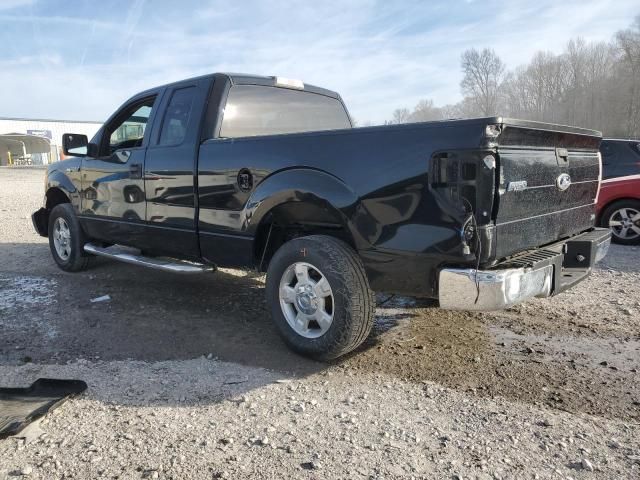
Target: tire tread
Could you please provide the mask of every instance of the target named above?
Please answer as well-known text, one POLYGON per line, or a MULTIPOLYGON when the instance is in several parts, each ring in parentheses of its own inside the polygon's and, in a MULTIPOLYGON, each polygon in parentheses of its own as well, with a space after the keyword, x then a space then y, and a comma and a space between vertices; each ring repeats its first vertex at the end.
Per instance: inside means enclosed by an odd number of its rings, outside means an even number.
POLYGON ((48 229, 50 250, 56 263, 62 270, 70 272, 77 272, 87 269, 92 258, 82 249, 87 240, 85 235, 72 207, 70 203, 63 203, 54 207, 51 212, 49 218, 49 225, 48 229), (53 244, 53 240, 51 234, 53 224, 58 217, 64 218, 68 223, 72 233, 72 252, 70 261, 65 262, 58 257, 53 244))
MULTIPOLYGON (((371 330, 373 323, 375 308, 375 299, 374 294, 371 290, 363 263, 359 256, 348 244, 334 237, 323 235, 313 235, 304 237, 300 237, 289 242, 280 248, 294 249, 300 241, 319 244, 317 248, 327 255, 327 264, 322 266, 321 270, 335 271, 343 279, 344 289, 333 289, 334 298, 339 295, 343 297, 340 304, 345 306, 344 318, 345 322, 342 329, 332 337, 325 340, 322 336, 315 344, 313 351, 303 346, 293 343, 288 335, 283 335, 284 340, 295 350, 320 360, 331 360, 346 354, 355 349, 364 342, 371 330)), ((279 278, 271 278, 268 274, 267 281, 267 286, 271 293, 267 298, 274 298, 272 288, 278 288, 279 278)), ((278 313, 275 308, 271 308, 274 315, 278 313)))

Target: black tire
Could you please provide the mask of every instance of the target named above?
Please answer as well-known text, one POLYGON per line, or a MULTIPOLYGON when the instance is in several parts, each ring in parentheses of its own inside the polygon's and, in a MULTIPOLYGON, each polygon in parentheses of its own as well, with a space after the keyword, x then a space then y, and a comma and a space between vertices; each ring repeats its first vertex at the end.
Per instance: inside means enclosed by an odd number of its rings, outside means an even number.
POLYGON ((620 210, 626 208, 632 209, 640 213, 640 201, 632 199, 625 199, 623 200, 615 201, 606 207, 601 214, 600 221, 602 227, 611 228, 612 232, 612 241, 619 244, 628 245, 636 245, 640 244, 640 234, 624 238, 620 236, 616 229, 610 226, 610 222, 615 214, 620 210))
POLYGON ((281 246, 270 261, 267 274, 266 287, 267 302, 271 311, 272 317, 283 339, 290 348, 300 354, 320 360, 330 360, 341 356, 357 348, 367 337, 371 330, 374 318, 375 301, 361 260, 354 250, 344 242, 332 237, 320 235, 295 238, 281 246), (297 333, 288 323, 280 304, 280 282, 287 269, 296 262, 305 262, 319 269, 329 282, 333 296, 333 319, 331 325, 323 335, 316 338, 307 338, 297 333))
POLYGON ((90 255, 85 252, 83 246, 87 243, 87 239, 79 223, 72 206, 68 202, 54 207, 49 216, 48 232, 49 244, 52 255, 56 263, 62 270, 70 272, 76 272, 86 269, 90 260, 90 255), (70 241, 68 257, 64 258, 59 254, 55 246, 54 229, 58 218, 63 219, 67 226, 70 234, 70 241))

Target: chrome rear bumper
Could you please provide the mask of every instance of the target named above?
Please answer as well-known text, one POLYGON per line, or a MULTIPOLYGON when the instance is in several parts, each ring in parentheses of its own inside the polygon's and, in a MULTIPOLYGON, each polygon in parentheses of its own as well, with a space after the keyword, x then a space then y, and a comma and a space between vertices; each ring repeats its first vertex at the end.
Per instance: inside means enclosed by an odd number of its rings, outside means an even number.
POLYGON ((445 268, 440 270, 438 287, 440 307, 445 309, 487 311, 503 309, 533 297, 547 297, 561 292, 573 286, 588 276, 591 272, 593 265, 605 256, 610 244, 610 232, 604 228, 594 230, 562 242, 518 256, 491 270, 479 270, 468 268, 445 268))
POLYGON ((553 271, 553 266, 549 266, 536 270, 520 268, 516 269, 481 271, 473 269, 444 269, 439 272, 439 300, 441 308, 457 310, 478 310, 482 311, 499 310, 533 297, 546 297, 551 294, 553 271))

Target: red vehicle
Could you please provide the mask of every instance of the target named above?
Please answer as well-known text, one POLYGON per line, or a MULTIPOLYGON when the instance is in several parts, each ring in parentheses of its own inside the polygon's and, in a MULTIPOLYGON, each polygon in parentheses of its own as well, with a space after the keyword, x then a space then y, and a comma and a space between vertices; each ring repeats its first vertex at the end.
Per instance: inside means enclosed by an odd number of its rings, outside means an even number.
POLYGON ((617 243, 630 245, 635 244, 640 244, 640 140, 628 140, 606 139, 602 141, 600 149, 603 163, 603 178, 597 204, 598 224, 604 227, 610 227, 612 231, 612 240, 617 243))

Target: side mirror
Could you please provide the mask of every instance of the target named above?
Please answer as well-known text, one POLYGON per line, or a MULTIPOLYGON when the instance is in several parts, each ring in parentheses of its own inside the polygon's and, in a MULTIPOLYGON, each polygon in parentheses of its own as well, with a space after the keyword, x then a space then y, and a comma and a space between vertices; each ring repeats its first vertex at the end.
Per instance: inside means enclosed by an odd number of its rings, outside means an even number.
POLYGON ((82 134, 72 134, 66 133, 62 135, 63 150, 64 154, 71 156, 84 157, 88 155, 89 151, 89 145, 87 136, 82 134))

